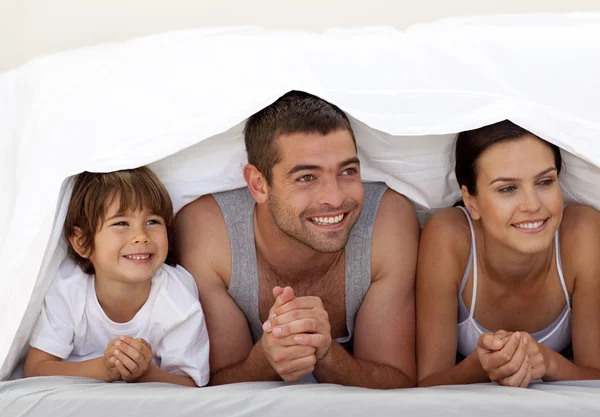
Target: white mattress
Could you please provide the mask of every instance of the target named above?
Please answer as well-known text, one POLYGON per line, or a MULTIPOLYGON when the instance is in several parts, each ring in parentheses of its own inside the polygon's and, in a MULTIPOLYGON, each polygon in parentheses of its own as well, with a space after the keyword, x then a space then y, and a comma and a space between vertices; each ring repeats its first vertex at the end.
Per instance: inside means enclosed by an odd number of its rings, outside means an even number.
POLYGON ((158 383, 133 384, 117 383, 107 384, 84 378, 56 377, 38 377, 0 383, 0 416, 15 417, 83 417, 117 416, 142 417, 161 415, 177 417, 220 416, 326 417, 379 416, 467 417, 474 416, 496 417, 515 416, 539 417, 560 416, 584 416, 597 417, 600 413, 600 381, 581 381, 574 383, 548 383, 534 384, 528 389, 504 387, 493 384, 481 384, 384 391, 325 384, 290 384, 274 382, 239 383, 223 386, 196 388, 182 387, 158 383))

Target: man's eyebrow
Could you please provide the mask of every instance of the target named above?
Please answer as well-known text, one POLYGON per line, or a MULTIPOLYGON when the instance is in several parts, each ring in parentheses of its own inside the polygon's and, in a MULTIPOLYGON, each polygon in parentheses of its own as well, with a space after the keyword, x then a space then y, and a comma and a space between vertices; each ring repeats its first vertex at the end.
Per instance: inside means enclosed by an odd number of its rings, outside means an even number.
MULTIPOLYGON (((318 165, 304 164, 298 164, 293 167, 288 171, 287 175, 289 176, 300 171, 310 170, 313 171, 323 171, 322 167, 318 165)), ((360 164, 360 160, 356 156, 343 161, 339 164, 339 168, 352 164, 360 164)))
MULTIPOLYGON (((516 182, 521 180, 516 178, 499 177, 491 181, 489 185, 491 185, 496 182, 516 182)), ((557 171, 556 167, 551 167, 546 169, 535 175, 535 178, 540 177, 552 171, 557 171)))
POLYGON ((296 165, 289 170, 287 174, 288 176, 300 171, 310 170, 317 171, 322 171, 322 167, 316 165, 302 164, 298 164, 300 165, 296 165))
POLYGON ((339 164, 339 168, 352 164, 356 164, 360 165, 360 161, 358 157, 353 157, 344 161, 339 164))

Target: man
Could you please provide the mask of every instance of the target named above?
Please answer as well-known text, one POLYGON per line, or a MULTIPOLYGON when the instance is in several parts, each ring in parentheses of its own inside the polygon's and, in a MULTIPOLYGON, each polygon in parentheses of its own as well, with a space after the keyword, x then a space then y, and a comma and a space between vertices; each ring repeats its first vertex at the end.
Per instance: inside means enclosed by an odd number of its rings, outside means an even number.
POLYGON ((266 380, 297 381, 312 376, 320 382, 375 388, 413 387, 416 382, 415 349, 414 277, 420 228, 411 204, 406 198, 378 183, 362 184, 354 135, 347 117, 339 108, 317 97, 301 92, 290 92, 248 119, 245 130, 245 139, 249 162, 243 172, 248 188, 204 196, 185 207, 176 218, 176 232, 181 264, 196 278, 209 332, 211 384, 266 380))

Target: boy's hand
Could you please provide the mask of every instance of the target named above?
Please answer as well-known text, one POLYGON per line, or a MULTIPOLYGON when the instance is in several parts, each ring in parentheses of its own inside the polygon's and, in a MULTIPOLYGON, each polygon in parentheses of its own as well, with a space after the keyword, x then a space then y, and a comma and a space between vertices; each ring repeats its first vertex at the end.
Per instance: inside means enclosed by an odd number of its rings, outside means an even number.
POLYGON ((117 360, 114 355, 115 344, 119 339, 114 337, 109 343, 104 353, 104 362, 108 376, 108 380, 111 382, 117 380, 121 380, 121 374, 116 367, 116 362, 117 360))
POLYGON ((116 359, 115 364, 116 369, 119 371, 121 379, 126 382, 135 382, 148 370, 153 358, 150 344, 143 339, 135 339, 129 336, 120 336, 114 345, 113 354, 116 359))

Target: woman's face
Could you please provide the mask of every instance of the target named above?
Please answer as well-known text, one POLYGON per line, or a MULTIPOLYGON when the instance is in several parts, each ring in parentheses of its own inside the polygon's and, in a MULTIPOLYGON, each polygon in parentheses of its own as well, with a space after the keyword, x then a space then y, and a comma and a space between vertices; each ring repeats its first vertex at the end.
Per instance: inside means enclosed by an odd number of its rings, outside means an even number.
POLYGON ((493 145, 481 154, 477 162, 477 196, 471 196, 463 185, 464 200, 474 219, 479 219, 487 235, 519 252, 531 254, 541 252, 549 247, 562 219, 563 202, 552 149, 545 143, 531 134, 516 140, 508 140, 493 145))

